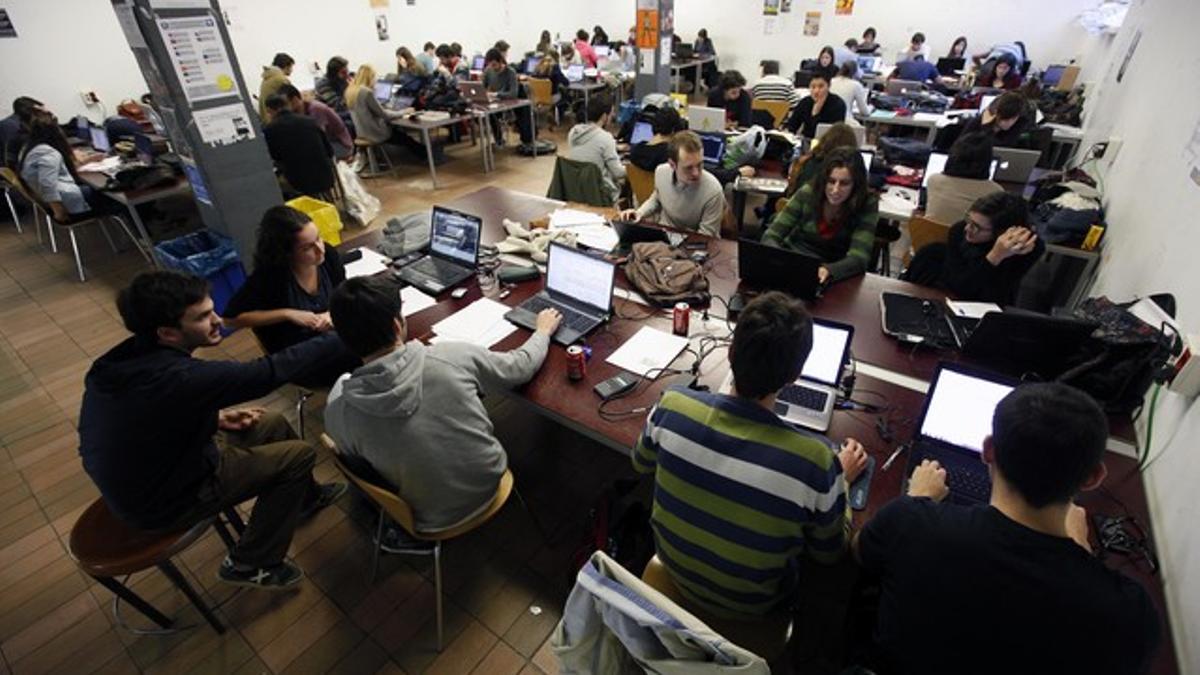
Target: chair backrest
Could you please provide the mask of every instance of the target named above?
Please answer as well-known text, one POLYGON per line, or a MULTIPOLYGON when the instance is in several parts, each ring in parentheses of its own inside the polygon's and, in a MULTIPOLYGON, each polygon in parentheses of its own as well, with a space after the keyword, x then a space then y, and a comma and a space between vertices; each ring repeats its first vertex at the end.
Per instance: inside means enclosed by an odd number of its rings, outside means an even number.
POLYGON ((546 196, 550 198, 596 206, 609 207, 613 205, 606 195, 600 168, 594 163, 571 160, 562 156, 557 156, 552 180, 546 196))
POLYGON ((922 216, 913 216, 908 223, 912 250, 914 254, 929 244, 938 243, 944 243, 948 240, 949 226, 922 216))
POLYGON ((410 506, 396 493, 367 480, 348 466, 349 462, 338 452, 335 442, 326 434, 322 434, 321 439, 324 446, 331 451, 338 469, 350 480, 373 502, 379 506, 402 527, 405 531, 414 536, 419 536, 416 532, 414 515, 410 506))
POLYGON ((553 105, 553 90, 551 81, 549 79, 529 77, 526 82, 528 88, 530 100, 536 105, 553 105))
POLYGON ((648 200, 654 191, 654 172, 647 171, 633 164, 629 164, 626 170, 628 180, 636 202, 639 205, 648 200))
POLYGON ((763 110, 769 112, 774 119, 774 124, 775 128, 781 128, 790 109, 790 102, 786 101, 771 101, 754 99, 752 102, 752 110, 763 110))
POLYGON ((19 176, 14 170, 8 167, 0 167, 0 177, 7 183, 12 185, 22 197, 32 203, 40 205, 40 201, 35 198, 19 176))

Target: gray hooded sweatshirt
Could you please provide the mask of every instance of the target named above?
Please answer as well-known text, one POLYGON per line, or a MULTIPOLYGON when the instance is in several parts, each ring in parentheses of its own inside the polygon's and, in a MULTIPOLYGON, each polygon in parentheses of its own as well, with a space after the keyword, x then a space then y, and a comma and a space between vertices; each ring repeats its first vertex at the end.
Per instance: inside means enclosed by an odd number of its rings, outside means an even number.
POLYGON ((609 132, 591 123, 573 125, 568 135, 569 150, 566 157, 571 160, 595 164, 600 168, 604 183, 604 188, 609 201, 615 203, 619 193, 618 183, 626 178, 626 171, 618 153, 615 139, 609 132))
POLYGON ((417 531, 435 531, 455 526, 488 506, 508 461, 481 399, 486 384, 510 387, 525 383, 535 375, 547 353, 550 339, 536 332, 519 349, 500 354, 472 344, 450 342, 427 346, 416 340, 341 377, 332 388, 325 412, 326 430, 338 445, 338 451, 362 457, 395 487, 414 512, 417 531))

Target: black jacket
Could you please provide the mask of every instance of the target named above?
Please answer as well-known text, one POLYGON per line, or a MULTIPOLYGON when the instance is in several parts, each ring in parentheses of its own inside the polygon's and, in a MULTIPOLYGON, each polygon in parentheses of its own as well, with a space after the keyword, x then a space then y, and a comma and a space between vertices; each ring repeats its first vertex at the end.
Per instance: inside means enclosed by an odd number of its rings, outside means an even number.
POLYGON ((960 221, 949 230, 945 260, 942 267, 940 285, 959 300, 970 301, 990 302, 1004 306, 1013 304, 1023 277, 1042 255, 1045 247, 1040 238, 1031 253, 1009 257, 996 266, 984 259, 995 243, 973 244, 965 241, 965 221, 960 221))
POLYGON ((740 127, 749 127, 752 123, 752 112, 751 103, 752 97, 749 91, 744 89, 738 99, 731 101, 724 100, 724 89, 714 87, 709 94, 707 102, 709 107, 726 109, 726 120, 732 120, 740 127))
MULTIPOLYGON (((289 304, 288 289, 292 282, 290 269, 286 268, 261 268, 254 271, 230 301, 225 311, 225 316, 234 317, 249 311, 263 311, 288 308, 297 309, 289 304)), ((266 352, 274 353, 319 334, 288 321, 252 329, 266 352)), ((325 246, 325 257, 320 272, 328 276, 330 293, 345 280, 345 269, 334 246, 325 246)), ((320 311, 328 311, 329 296, 321 299, 323 306, 320 311)))
POLYGON ((817 125, 824 123, 833 124, 845 121, 846 113, 846 104, 840 96, 830 93, 827 98, 819 114, 814 116, 812 112, 814 105, 814 101, 811 96, 804 97, 796 106, 784 124, 785 128, 791 132, 800 134, 810 139, 815 137, 817 125))
POLYGON ((633 145, 629 154, 630 163, 644 170, 652 172, 656 170, 659 165, 666 163, 669 159, 669 144, 665 142, 654 144, 644 142, 633 145))
POLYGON ((302 343, 283 352, 248 362, 218 361, 194 358, 189 354, 137 336, 129 338, 99 358, 87 373, 78 429, 82 464, 115 514, 134 527, 150 530, 167 526, 194 504, 197 491, 217 467, 218 451, 213 439, 217 429, 219 410, 267 395, 312 363, 325 359, 343 347, 336 335, 332 334, 302 343))
POLYGON ((335 182, 335 171, 332 158, 334 153, 328 138, 315 121, 306 115, 299 115, 289 111, 279 113, 263 130, 269 153, 290 185, 297 191, 310 196, 316 196, 331 189, 335 182))

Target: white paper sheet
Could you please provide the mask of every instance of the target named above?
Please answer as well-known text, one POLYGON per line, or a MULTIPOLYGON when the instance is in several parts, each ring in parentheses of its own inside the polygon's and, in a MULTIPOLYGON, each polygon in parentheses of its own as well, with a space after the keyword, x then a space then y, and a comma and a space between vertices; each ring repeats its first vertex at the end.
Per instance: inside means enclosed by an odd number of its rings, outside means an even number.
POLYGON ((219 32, 216 18, 211 15, 171 18, 157 18, 157 24, 187 100, 191 104, 203 101, 234 96, 241 98, 230 57, 219 32))
POLYGON ((601 214, 572 209, 560 209, 550 213, 549 229, 574 228, 579 227, 605 224, 606 220, 601 214))
POLYGON ((504 315, 509 311, 509 307, 488 298, 481 298, 431 327, 436 336, 431 342, 437 342, 446 340, 468 342, 485 347, 489 347, 503 339, 516 330, 516 326, 504 319, 504 315))
POLYGON ((576 235, 577 244, 596 250, 606 252, 611 251, 619 242, 619 237, 614 229, 606 224, 571 228, 576 235))
POLYGON ((980 319, 987 313, 1001 311, 1001 307, 993 303, 957 301, 946 299, 946 305, 954 315, 961 318, 974 319, 980 319))
POLYGON ((688 344, 689 339, 649 327, 643 327, 605 360, 609 363, 637 375, 643 375, 657 368, 665 368, 679 355, 688 344))
POLYGON ((437 301, 433 298, 427 295, 415 287, 409 286, 401 290, 402 311, 402 315, 406 318, 415 314, 425 309, 436 305, 437 301))
POLYGON ((353 278, 363 276, 371 276, 387 270, 388 268, 389 259, 373 250, 366 248, 361 248, 362 256, 361 258, 345 265, 345 270, 346 278, 353 278))
POLYGON ((255 138, 250 116, 242 102, 201 110, 193 110, 193 118, 203 142, 213 147, 227 145, 255 138))
POLYGON ((938 113, 918 112, 913 115, 913 119, 916 121, 937 122, 943 119, 943 115, 938 113))

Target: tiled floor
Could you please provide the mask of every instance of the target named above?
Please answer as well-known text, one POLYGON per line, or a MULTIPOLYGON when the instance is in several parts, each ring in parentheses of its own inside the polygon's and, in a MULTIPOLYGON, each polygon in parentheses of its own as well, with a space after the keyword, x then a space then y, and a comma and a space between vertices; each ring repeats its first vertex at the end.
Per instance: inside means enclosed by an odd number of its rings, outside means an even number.
MULTIPOLYGON (((214 580, 223 549, 211 532, 177 559, 231 628, 223 637, 213 633, 159 572, 140 573, 130 581, 135 590, 184 624, 201 624, 172 636, 138 636, 118 627, 111 613, 111 595, 77 570, 64 546, 75 518, 98 494, 79 464, 76 431, 83 376, 91 361, 125 336, 113 305, 114 292, 144 267, 131 251, 114 256, 94 232, 83 237, 89 282, 76 281, 69 252, 50 254, 29 230, 18 236, 5 214, 0 234, 0 673, 268 673, 553 673, 558 671, 547 644, 573 574, 570 563, 588 509, 607 480, 629 473, 627 459, 541 417, 514 399, 492 396, 492 414, 525 497, 552 534, 553 544, 544 543, 524 512, 513 501, 486 527, 445 546, 446 647, 439 655, 434 648, 432 571, 426 560, 386 556, 375 584, 368 583, 372 514, 349 496, 300 527, 290 552, 309 575, 297 591, 278 594, 232 590, 214 580)), ((443 189, 429 191, 427 173, 418 166, 404 167, 401 178, 369 180, 367 187, 384 201, 384 214, 402 214, 472 190, 485 182, 544 195, 554 158, 531 160, 501 150, 496 173, 482 175, 476 148, 462 148, 439 171, 443 189)), ((259 351, 248 335, 236 334, 202 357, 250 359, 259 351)), ((290 392, 285 388, 263 402, 272 409, 287 410, 290 392)), ((325 454, 315 473, 324 481, 337 477, 337 469, 325 454)), ((136 627, 150 624, 126 606, 121 616, 136 627)), ((310 435, 320 429, 319 401, 308 416, 310 435)))

